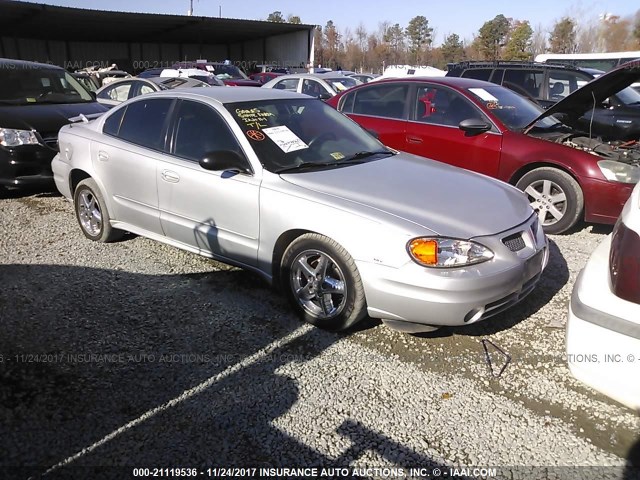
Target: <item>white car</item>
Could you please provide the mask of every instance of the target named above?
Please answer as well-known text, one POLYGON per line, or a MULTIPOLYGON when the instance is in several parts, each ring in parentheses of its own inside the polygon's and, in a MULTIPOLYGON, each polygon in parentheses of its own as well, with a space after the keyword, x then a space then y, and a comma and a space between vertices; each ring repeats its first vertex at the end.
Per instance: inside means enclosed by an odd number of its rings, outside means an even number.
POLYGON ((568 312, 567 333, 567 357, 570 371, 576 378, 617 401, 640 412, 640 184, 637 184, 626 204, 613 231, 594 251, 575 283, 568 312))
POLYGON ((341 92, 362 83, 357 79, 333 72, 323 74, 292 74, 279 76, 264 84, 261 88, 270 88, 283 90, 300 93, 324 100, 331 98, 341 92))
POLYGON ((190 78, 199 80, 212 86, 225 86, 225 84, 212 73, 207 71, 195 68, 183 68, 173 69, 170 68, 162 70, 160 77, 190 78))

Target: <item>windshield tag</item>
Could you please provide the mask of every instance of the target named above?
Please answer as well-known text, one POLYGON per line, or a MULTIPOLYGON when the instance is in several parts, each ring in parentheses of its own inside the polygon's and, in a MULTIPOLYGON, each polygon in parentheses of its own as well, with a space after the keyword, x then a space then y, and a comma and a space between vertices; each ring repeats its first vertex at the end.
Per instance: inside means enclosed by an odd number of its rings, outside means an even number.
POLYGON ((335 160, 340 160, 346 157, 345 156, 345 155, 340 152, 335 152, 330 154, 335 160))
POLYGON ((286 153, 308 148, 308 145, 305 143, 286 126, 277 126, 275 127, 265 128, 262 130, 282 151, 286 153))
POLYGON ((482 88, 469 88, 469 92, 470 91, 480 98, 485 101, 489 101, 498 102, 498 99, 491 94, 489 92, 482 88))

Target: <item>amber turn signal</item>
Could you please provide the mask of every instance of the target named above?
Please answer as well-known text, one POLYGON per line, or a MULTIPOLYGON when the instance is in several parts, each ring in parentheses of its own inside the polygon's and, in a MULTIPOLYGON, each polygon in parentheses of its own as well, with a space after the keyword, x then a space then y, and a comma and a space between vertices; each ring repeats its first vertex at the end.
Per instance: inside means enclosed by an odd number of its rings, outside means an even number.
POLYGON ((438 244, 436 240, 430 239, 417 238, 411 242, 409 247, 412 254, 418 261, 426 265, 437 265, 438 261, 438 244))

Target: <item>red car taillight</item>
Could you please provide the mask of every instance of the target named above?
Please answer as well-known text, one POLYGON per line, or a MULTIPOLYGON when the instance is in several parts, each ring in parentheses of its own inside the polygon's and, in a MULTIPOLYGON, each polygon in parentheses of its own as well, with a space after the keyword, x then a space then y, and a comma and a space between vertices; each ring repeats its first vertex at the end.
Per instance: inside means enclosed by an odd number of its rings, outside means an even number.
POLYGON ((640 237, 634 230, 628 229, 620 218, 613 229, 609 261, 609 267, 612 290, 615 295, 625 300, 640 304, 640 237))

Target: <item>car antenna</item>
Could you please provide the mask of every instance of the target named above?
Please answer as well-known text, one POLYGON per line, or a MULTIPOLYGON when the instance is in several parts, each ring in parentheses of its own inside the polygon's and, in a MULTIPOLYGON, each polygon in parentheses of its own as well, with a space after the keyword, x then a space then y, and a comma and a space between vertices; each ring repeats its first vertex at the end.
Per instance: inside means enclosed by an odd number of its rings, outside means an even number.
POLYGON ((591 141, 592 137, 592 126, 593 120, 595 113, 596 101, 594 92, 592 91, 593 104, 592 111, 590 119, 589 130, 589 138, 591 141))

